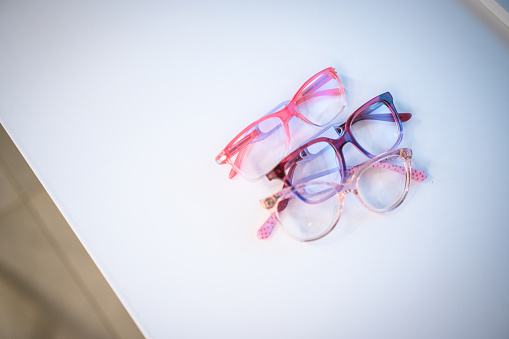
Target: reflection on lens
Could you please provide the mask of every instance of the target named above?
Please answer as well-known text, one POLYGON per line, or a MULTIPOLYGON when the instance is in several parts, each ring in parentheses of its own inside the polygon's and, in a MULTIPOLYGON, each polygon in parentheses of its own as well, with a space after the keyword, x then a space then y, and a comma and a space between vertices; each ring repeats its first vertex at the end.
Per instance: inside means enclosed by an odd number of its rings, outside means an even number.
POLYGON ((310 83, 301 91, 296 103, 296 109, 311 122, 316 125, 323 126, 331 122, 346 106, 346 99, 339 83, 330 73, 327 73, 322 75, 310 83))
POLYGON ((383 102, 377 102, 369 107, 354 120, 351 126, 351 133, 359 144, 368 152, 375 155, 385 152, 396 146, 400 133, 399 126, 395 115, 390 108, 383 102))
POLYGON ((339 216, 340 210, 339 205, 340 201, 337 197, 334 190, 331 186, 323 184, 298 185, 296 189, 299 193, 283 200, 278 205, 278 218, 285 231, 290 235, 299 240, 304 241, 316 239, 328 233, 335 225, 339 216))
POLYGON ((396 206, 400 203, 405 194, 407 185, 407 178, 405 174, 405 162, 399 157, 393 156, 391 157, 382 159, 372 165, 361 174, 358 179, 358 192, 361 198, 368 207, 376 211, 381 212, 392 208, 396 206))
POLYGON ((244 177, 252 180, 260 178, 275 167, 283 158, 286 152, 286 140, 284 128, 281 122, 278 118, 270 118, 263 121, 251 129, 236 141, 233 148, 237 146, 236 153, 232 160, 234 167, 240 171, 244 177))
POLYGON ((302 183, 316 181, 341 183, 341 174, 339 162, 335 149, 328 142, 319 142, 311 145, 301 151, 299 160, 291 165, 291 167, 286 170, 290 175, 292 183, 294 185, 302 183))

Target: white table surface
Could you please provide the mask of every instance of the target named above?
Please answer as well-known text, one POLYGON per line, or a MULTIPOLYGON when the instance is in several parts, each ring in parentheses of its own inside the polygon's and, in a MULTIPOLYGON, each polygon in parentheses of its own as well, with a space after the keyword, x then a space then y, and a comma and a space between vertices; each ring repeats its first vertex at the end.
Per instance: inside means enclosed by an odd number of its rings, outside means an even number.
POLYGON ((477 1, 221 1, 215 2, 197 1, 7 1, 0 2, 0 120, 147 338, 508 338, 509 334, 509 161, 509 30, 477 1), (257 201, 279 190, 279 182, 227 180, 228 168, 216 165, 213 158, 241 129, 293 94, 308 77, 328 66, 335 66, 347 92, 349 113, 373 96, 391 90, 397 109, 414 113, 406 124, 403 145, 414 149, 414 166, 428 171, 428 181, 412 185, 410 195, 400 208, 384 216, 367 211, 352 195, 347 197, 341 221, 328 237, 312 243, 296 243, 277 228, 266 242, 256 239, 256 231, 268 214, 257 201))

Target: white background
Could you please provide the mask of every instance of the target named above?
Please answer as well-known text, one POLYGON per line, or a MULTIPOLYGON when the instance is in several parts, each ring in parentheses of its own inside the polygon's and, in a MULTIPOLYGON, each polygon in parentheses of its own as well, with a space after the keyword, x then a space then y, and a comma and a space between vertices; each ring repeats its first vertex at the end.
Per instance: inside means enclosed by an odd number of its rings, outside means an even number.
POLYGON ((214 2, 126 1, 1 1, 0 5, 0 120, 105 276, 148 338, 500 338, 509 336, 509 233, 508 222, 509 30, 476 1, 222 1, 214 2), (368 211, 351 195, 346 198, 344 212, 336 229, 324 239, 311 243, 296 243, 277 228, 266 242, 256 239, 256 230, 269 214, 257 202, 280 188, 279 182, 227 180, 228 168, 214 164, 214 158, 241 129, 293 94, 311 76, 329 65, 335 67, 347 91, 349 113, 372 97, 389 90, 399 111, 414 113, 405 126, 403 145, 414 149, 414 166, 428 171, 429 177, 425 183, 413 183, 409 197, 400 208, 383 216, 368 211))

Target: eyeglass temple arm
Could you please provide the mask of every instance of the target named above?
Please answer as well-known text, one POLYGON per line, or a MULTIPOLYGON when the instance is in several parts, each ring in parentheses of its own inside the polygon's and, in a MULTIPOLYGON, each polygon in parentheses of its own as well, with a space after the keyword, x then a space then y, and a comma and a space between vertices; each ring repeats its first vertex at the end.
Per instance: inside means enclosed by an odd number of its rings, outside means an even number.
MULTIPOLYGON (((339 171, 339 168, 335 168, 319 172, 309 176, 303 178, 297 182, 294 182, 293 185, 297 185, 302 183, 309 182, 313 180, 327 175, 335 172, 339 171)), ((411 169, 411 179, 420 182, 424 181, 428 177, 425 171, 417 169, 411 169)), ((404 166, 396 165, 391 165, 386 168, 401 174, 405 174, 406 170, 404 166)), ((360 164, 355 166, 347 168, 345 172, 346 176, 349 177, 355 173, 363 164, 360 164)), ((384 162, 379 162, 372 165, 373 168, 377 168, 384 167, 384 162)))
MULTIPOLYGON (((372 165, 373 168, 378 168, 383 167, 401 174, 405 174, 406 170, 404 166, 396 165, 385 165, 383 160, 372 165)), ((415 181, 420 182, 424 181, 427 177, 427 173, 423 170, 412 168, 411 171, 411 179, 415 181)), ((349 176, 353 175, 363 164, 360 164, 355 166, 351 167, 346 170, 346 175, 349 176)))
POLYGON ((301 104, 305 101, 309 100, 316 97, 325 96, 339 96, 341 93, 340 89, 336 88, 334 89, 327 89, 319 91, 305 95, 303 94, 300 98, 296 100, 295 105, 297 106, 301 104))
POLYGON ((412 114, 410 113, 398 113, 398 115, 400 118, 401 122, 405 122, 409 120, 412 116, 412 114))
MULTIPOLYGON (((304 97, 305 97, 307 96, 311 98, 310 94, 314 93, 316 90, 326 83, 332 78, 331 74, 327 73, 324 73, 326 74, 321 75, 316 81, 303 92, 300 94, 304 97)), ((337 91, 335 95, 339 94, 342 92, 338 89, 336 89, 337 91)))
POLYGON ((261 240, 266 239, 270 236, 276 223, 275 214, 273 213, 264 223, 258 230, 257 233, 257 238, 261 240))
MULTIPOLYGON (((355 123, 355 122, 363 120, 374 120, 390 122, 394 122, 394 118, 392 114, 388 113, 384 113, 386 114, 362 114, 356 117, 353 122, 355 123)), ((412 116, 412 114, 410 113, 398 113, 401 122, 405 122, 409 120, 412 116)))
MULTIPOLYGON (((275 214, 273 213, 264 223, 257 231, 257 235, 258 239, 265 239, 269 237, 275 225, 275 214)), ((411 179, 420 182, 424 181, 428 177, 425 171, 417 169, 411 169, 411 179)), ((389 169, 397 172, 405 175, 406 170, 405 167, 397 165, 393 165, 386 167, 389 169)), ((310 179, 307 181, 338 171, 336 170, 328 170, 319 173, 315 176, 310 176, 303 179, 310 179)), ((355 166, 351 167, 346 170, 346 175, 349 176, 353 175, 363 164, 360 164, 355 166)), ((379 162, 372 164, 373 168, 380 167, 384 167, 383 162, 379 162)), ((291 194, 286 197, 286 199, 298 196, 297 192, 290 191, 291 194)))

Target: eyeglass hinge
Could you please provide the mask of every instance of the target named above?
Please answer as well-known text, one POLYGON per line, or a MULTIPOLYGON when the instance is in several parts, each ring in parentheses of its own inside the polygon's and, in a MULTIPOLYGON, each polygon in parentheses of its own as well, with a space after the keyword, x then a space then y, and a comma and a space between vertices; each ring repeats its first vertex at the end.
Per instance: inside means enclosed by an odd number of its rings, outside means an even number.
POLYGON ((284 173, 279 166, 277 167, 276 167, 270 172, 266 175, 267 179, 271 181, 271 180, 279 178, 282 179, 284 178, 284 173))
POLYGON ((221 164, 223 164, 224 163, 226 159, 226 155, 222 154, 220 157, 216 158, 216 163, 221 164))
POLYGON ((402 150, 400 151, 400 155, 403 159, 407 160, 405 159, 411 158, 411 154, 409 154, 406 150, 402 150))
POLYGON ((279 196, 271 196, 261 201, 263 207, 267 209, 270 209, 275 206, 277 202, 280 198, 279 196))

